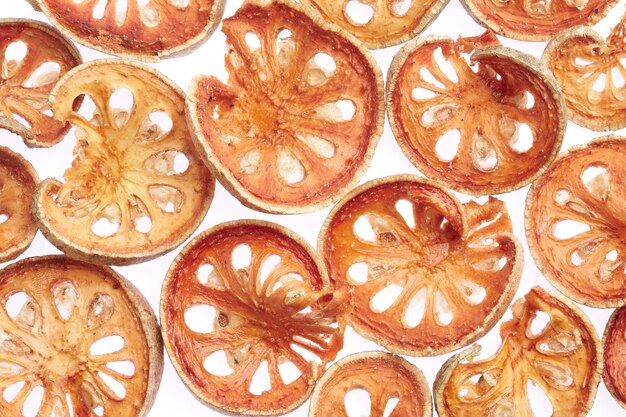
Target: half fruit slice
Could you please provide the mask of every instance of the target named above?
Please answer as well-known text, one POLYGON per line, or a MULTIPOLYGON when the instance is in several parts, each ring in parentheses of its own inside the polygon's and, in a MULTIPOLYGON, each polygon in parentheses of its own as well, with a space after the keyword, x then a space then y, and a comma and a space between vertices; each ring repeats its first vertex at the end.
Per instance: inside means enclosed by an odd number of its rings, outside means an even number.
POLYGON ((487 31, 483 36, 472 38, 460 38, 455 42, 449 38, 432 36, 421 37, 403 47, 394 59, 389 70, 387 89, 387 106, 391 127, 399 144, 409 159, 428 177, 443 183, 451 188, 475 195, 497 194, 511 191, 530 183, 555 158, 561 145, 566 121, 564 102, 555 80, 543 65, 533 57, 499 45, 493 33, 487 31))
POLYGON ((309 417, 347 417, 351 415, 365 415, 373 417, 391 416, 396 417, 432 417, 432 399, 427 381, 419 369, 401 357, 382 352, 363 352, 346 357, 334 364, 323 376, 313 392, 309 413, 309 417), (349 414, 347 409, 360 410, 355 413, 349 414))
POLYGON ((340 26, 365 44, 369 49, 377 49, 384 48, 402 43, 411 39, 426 28, 433 21, 448 2, 448 0, 343 0, 305 0, 304 4, 313 7, 326 19, 340 26))
POLYGON ((0 394, 0 414, 9 417, 22 417, 27 409, 38 416, 144 417, 148 413, 154 401, 163 370, 163 347, 155 316, 141 293, 126 280, 108 267, 96 266, 58 256, 48 256, 20 261, 0 271, 0 394))
POLYGON ((348 322, 362 335, 396 353, 420 356, 431 356, 447 353, 473 342, 492 328, 507 308, 518 286, 523 264, 523 252, 518 241, 512 234, 512 225, 503 202, 492 197, 483 205, 471 202, 462 205, 450 192, 413 176, 396 176, 368 182, 347 195, 331 212, 322 229, 318 242, 335 288, 349 291, 351 310, 348 322))
POLYGON ((222 17, 226 0, 84 0, 29 0, 36 2, 49 19, 67 36, 86 46, 109 54, 146 61, 157 61, 161 58, 186 54, 198 47, 214 32, 222 17))
POLYGON ((567 105, 569 118, 580 125, 598 131, 618 130, 626 126, 626 92, 624 88, 626 81, 626 68, 622 62, 626 57, 626 14, 615 27, 607 39, 602 38, 596 31, 588 27, 580 26, 562 32, 551 41, 546 48, 542 58, 559 83, 567 105))
POLYGON ((39 180, 36 172, 30 163, 18 154, 5 147, 0 147, 0 263, 9 261, 17 257, 26 250, 33 240, 37 231, 36 223, 32 213, 32 206, 33 196, 39 180))
POLYGON ((220 225, 203 233, 185 247, 168 271, 161 294, 161 325, 167 351, 181 379, 200 401, 223 412, 248 415, 278 415, 294 409, 307 399, 321 374, 343 345, 343 321, 344 297, 331 289, 325 270, 315 253, 302 239, 280 226, 260 221, 239 221, 220 225))
POLYGON ((210 76, 197 76, 192 83, 187 101, 188 115, 197 143, 209 166, 226 187, 245 204, 253 208, 274 213, 297 213, 314 211, 333 203, 357 183, 368 166, 382 130, 384 117, 384 100, 382 75, 370 53, 349 37, 338 27, 326 23, 302 6, 287 0, 270 2, 247 1, 233 17, 225 20, 222 26, 229 46, 225 64, 229 75, 229 86, 210 76))
POLYGON ((55 117, 76 127, 77 144, 72 166, 66 170, 63 183, 51 178, 40 183, 35 197, 34 210, 40 228, 46 237, 60 249, 73 257, 93 262, 119 265, 137 263, 157 257, 173 249, 190 236, 204 218, 213 196, 215 181, 195 150, 185 119, 183 92, 163 75, 145 66, 122 60, 100 60, 79 66, 66 75, 52 91, 51 102, 55 117), (89 115, 74 111, 71 104, 83 94, 95 109, 84 108, 89 115))
POLYGON ((622 192, 626 175, 626 137, 607 136, 595 140, 585 145, 568 149, 533 185, 528 194, 526 205, 526 233, 531 253, 538 267, 550 282, 564 294, 575 301, 592 307, 605 308, 626 305, 626 248, 623 243, 626 238, 626 195, 622 192))
MULTIPOLYGON (((28 147, 49 147, 59 142, 69 130, 70 126, 53 118, 48 102, 49 95, 57 81, 71 69, 81 63, 81 57, 75 47, 56 30, 50 26, 41 22, 19 19, 0 19, 0 129, 6 129, 22 137, 28 147)), ((80 101, 74 104, 77 109, 80 101)))
POLYGON ((498 417, 503 416, 534 417, 533 408, 535 404, 529 400, 534 390, 541 390, 552 406, 552 417, 585 417, 592 406, 602 371, 602 347, 591 322, 577 306, 560 295, 548 293, 540 287, 535 287, 524 298, 517 301, 512 305, 513 319, 502 324, 500 330, 502 345, 494 355, 486 359, 475 360, 482 347, 477 345, 450 358, 442 367, 437 376, 434 386, 435 405, 440 417, 498 417))
POLYGON ((604 382, 608 390, 617 401, 621 407, 626 408, 626 363, 624 359, 626 356, 626 308, 623 307, 614 311, 610 318, 605 330, 603 339, 604 355, 604 371, 603 376, 604 382))

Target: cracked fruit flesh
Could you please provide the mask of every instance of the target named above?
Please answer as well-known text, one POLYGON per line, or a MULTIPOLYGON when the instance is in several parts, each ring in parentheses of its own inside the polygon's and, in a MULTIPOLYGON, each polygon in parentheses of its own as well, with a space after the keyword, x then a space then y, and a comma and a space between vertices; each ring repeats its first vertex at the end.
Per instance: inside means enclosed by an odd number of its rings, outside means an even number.
POLYGON ((536 182, 529 192, 526 205, 526 232, 531 253, 540 269, 549 281, 565 295, 577 302, 599 308, 617 307, 626 304, 626 208, 623 187, 626 180, 626 138, 614 136, 607 136, 595 140, 586 145, 573 148, 564 153, 536 182))
POLYGON ((387 100, 390 123, 397 141, 409 159, 428 177, 444 183, 451 188, 474 195, 496 194, 514 190, 531 182, 556 156, 561 145, 566 122, 563 100, 553 77, 535 58, 499 45, 493 33, 487 32, 480 37, 460 38, 455 42, 448 38, 431 36, 419 38, 405 46, 395 57, 390 67, 387 100))
POLYGON ((108 267, 96 266, 58 256, 25 259, 0 271, 0 393, 0 413, 7 417, 22 417, 24 409, 34 410, 37 416, 60 416, 143 417, 147 414, 155 398, 163 368, 163 352, 156 319, 145 298, 127 281, 108 267))
POLYGON ((146 61, 156 61, 160 58, 188 53, 196 48, 214 32, 224 12, 226 0, 35 0, 46 15, 65 35, 86 46, 109 54, 146 61))
POLYGON ((224 20, 223 27, 228 46, 225 64, 229 75, 228 86, 211 76, 197 76, 192 83, 187 101, 189 117, 197 143, 212 170, 227 188, 245 204, 260 210, 277 213, 297 213, 314 211, 335 202, 356 183, 369 164, 383 126, 384 104, 381 73, 369 52, 346 38, 341 30, 326 23, 303 7, 290 2, 276 1, 267 3, 246 2, 233 17, 224 20))
POLYGON ((434 386, 435 404, 440 417, 503 417, 507 416, 532 417, 537 415, 533 412, 535 389, 540 389, 550 402, 553 412, 551 417, 584 417, 592 406, 602 370, 602 349, 592 324, 578 307, 563 297, 548 293, 540 287, 535 287, 522 299, 512 305, 513 319, 502 324, 500 330, 502 345, 494 355, 486 359, 476 359, 481 347, 477 345, 450 358, 438 373, 434 386))
POLYGON ((462 0, 466 8, 477 21, 499 34, 510 38, 527 41, 545 41, 549 40, 563 30, 579 25, 592 26, 606 16, 613 7, 617 4, 617 0, 462 0))
POLYGON ((321 232, 318 244, 326 262, 331 280, 337 289, 346 289, 350 294, 351 313, 348 320, 357 332, 396 353, 420 356, 431 356, 446 353, 471 343, 492 328, 507 308, 518 286, 523 262, 521 246, 513 235, 511 222, 503 202, 491 197, 483 206, 473 202, 461 204, 446 190, 412 176, 401 176, 372 181, 363 185, 344 198, 330 214, 321 232))
POLYGON ((215 181, 197 153, 185 120, 184 95, 173 83, 156 71, 130 61, 102 60, 82 65, 71 72, 58 84, 52 94, 52 107, 57 117, 75 127, 77 140, 74 160, 64 175, 64 183, 51 178, 42 182, 35 195, 35 212, 41 230, 52 243, 71 256, 93 262, 112 264, 129 264, 149 260, 173 249, 190 236, 204 218, 212 199, 215 181), (72 110, 72 102, 82 94, 92 106, 78 112, 72 110))
POLYGON ((220 225, 202 234, 185 247, 168 272, 161 295, 161 322, 166 348, 178 373, 188 387, 203 403, 220 411, 248 415, 278 415, 294 409, 307 399, 326 365, 333 360, 343 344, 343 312, 344 296, 331 290, 325 270, 313 251, 302 239, 280 226, 260 221, 239 221, 220 225))
POLYGON ((55 120, 52 116, 48 102, 49 95, 57 81, 71 69, 81 63, 81 58, 74 46, 52 27, 38 21, 0 19, 0 127, 20 135, 28 147, 49 147, 59 142, 69 130, 69 124, 55 120))
POLYGON ((308 417, 346 417, 356 414, 347 412, 351 408, 370 412, 366 416, 377 417, 432 417, 432 400, 428 383, 419 369, 401 357, 382 352, 363 352, 346 357, 336 363, 324 374, 313 393, 308 417), (361 401, 360 398, 369 398, 369 404, 367 400, 361 401))
POLYGON ((426 28, 433 21, 449 0, 367 0, 363 1, 355 0, 305 0, 304 4, 314 8, 327 20, 340 26, 361 41, 369 48, 378 49, 396 45, 411 39, 426 28))
POLYGON ((604 368, 603 379, 606 386, 609 391, 622 407, 626 409, 626 308, 622 307, 614 311, 606 327, 603 339, 604 355, 604 368))
POLYGON ((626 68, 622 62, 626 62, 626 14, 605 40, 591 28, 581 26, 564 31, 552 40, 544 52, 543 60, 554 75, 562 90, 568 110, 569 117, 575 122, 585 127, 598 131, 618 130, 626 126, 626 88, 626 68))
POLYGON ((25 251, 34 238, 37 230, 36 224, 32 214, 32 200, 39 180, 36 172, 30 163, 18 154, 7 148, 0 147, 0 262, 6 262, 15 258, 25 251))

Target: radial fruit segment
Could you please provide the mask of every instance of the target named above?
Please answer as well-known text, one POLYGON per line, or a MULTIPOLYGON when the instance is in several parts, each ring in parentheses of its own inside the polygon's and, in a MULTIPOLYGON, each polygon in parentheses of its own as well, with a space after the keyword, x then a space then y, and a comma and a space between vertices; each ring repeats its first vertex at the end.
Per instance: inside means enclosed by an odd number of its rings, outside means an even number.
POLYGON ((390 67, 387 99, 390 122, 396 138, 407 157, 428 177, 442 182, 454 189, 477 195, 509 192, 532 181, 555 157, 560 147, 564 131, 565 117, 563 101, 554 79, 542 65, 532 57, 497 45, 497 40, 491 32, 475 38, 460 38, 455 42, 448 38, 430 36, 419 38, 405 46, 395 57, 390 67))
POLYGON ((250 415, 276 415, 292 410, 307 399, 320 375, 342 347, 344 326, 342 316, 344 297, 331 290, 325 270, 310 247, 299 238, 280 226, 265 222, 240 221, 217 226, 192 241, 177 258, 167 274, 161 297, 161 324, 167 350, 179 374, 189 389, 205 404, 226 412, 250 415))
POLYGON ((373 417, 432 417, 432 400, 428 383, 419 369, 401 357, 381 352, 366 352, 349 356, 337 362, 326 372, 318 384, 312 396, 309 417, 347 417, 351 415, 365 415, 373 417), (358 410, 349 414, 348 409, 358 410))
POLYGON ((401 176, 372 181, 358 188, 341 201, 330 214, 321 232, 318 245, 325 259, 331 279, 336 288, 348 290, 351 296, 350 324, 361 334, 393 352, 421 356, 430 356, 446 353, 471 343, 492 328, 510 303, 519 282, 523 262, 521 246, 511 233, 512 226, 503 202, 492 197, 483 205, 472 202, 462 205, 444 189, 410 176, 401 176))
POLYGON ((463 3, 473 17, 480 23, 501 35, 520 40, 531 41, 549 41, 553 36, 566 29, 579 25, 591 26, 601 20, 619 2, 615 0, 462 0, 463 3))
POLYGON ((4 147, 0 147, 0 263, 12 260, 24 252, 34 239, 37 229, 32 213, 32 199, 39 181, 37 174, 31 164, 19 155, 4 147))
POLYGON ((605 40, 591 28, 578 27, 564 31, 552 40, 544 52, 543 60, 554 75, 562 90, 568 109, 570 118, 575 122, 593 130, 601 131, 616 130, 626 127, 626 68, 622 62, 626 62, 626 14, 605 40))
POLYGON ((326 19, 340 26, 365 44, 368 48, 375 49, 383 48, 402 43, 412 38, 427 27, 437 16, 449 0, 305 0, 304 4, 313 7, 326 19))
POLYGON ((613 313, 607 325, 603 339, 604 353, 604 369, 603 378, 606 386, 609 391, 622 407, 626 409, 626 308, 620 308, 613 313))
POLYGON ((551 283, 567 296, 580 303, 595 307, 608 308, 626 304, 626 205, 623 187, 626 180, 626 138, 607 136, 593 141, 586 145, 574 148, 563 154, 533 186, 528 195, 526 209, 526 232, 531 252, 538 266, 551 283))
POLYGON ((27 414, 41 416, 61 416, 141 417, 147 414, 153 403, 161 377, 163 365, 163 352, 156 319, 142 295, 126 280, 107 267, 99 267, 60 257, 29 258, 0 271, 0 393, 0 414, 9 417, 21 417, 27 414))
POLYGON ((229 45, 225 63, 229 76, 228 86, 211 76, 197 76, 192 83, 187 103, 188 113, 197 141, 209 165, 224 185, 247 205, 261 210, 280 213, 294 213, 312 211, 333 203, 352 186, 356 184, 369 163, 382 129, 384 114, 382 75, 368 51, 349 40, 339 28, 326 24, 316 15, 311 15, 301 6, 288 2, 277 1, 269 3, 248 2, 232 17, 225 20, 222 27, 229 45))
POLYGON ((156 71, 127 61, 103 60, 85 64, 68 74, 53 91, 52 104, 56 117, 76 127, 77 144, 72 166, 65 171, 63 183, 52 179, 45 180, 38 188, 35 200, 35 211, 41 230, 50 241, 70 255, 92 261, 113 264, 129 264, 151 259, 178 246, 197 228, 209 207, 214 192, 214 180, 195 149, 184 116, 184 95, 177 87, 156 71), (71 107, 74 100, 83 94, 92 107, 76 112, 71 107))
POLYGON ((66 35, 78 42, 94 49, 115 55, 149 61, 156 61, 160 58, 187 53, 196 48, 213 33, 223 14, 226 0, 43 0, 35 0, 48 18, 66 35))
POLYGON ((494 355, 486 359, 475 359, 480 352, 478 345, 454 356, 445 363, 438 374, 434 386, 435 404, 440 417, 498 417, 502 416, 533 417, 538 414, 533 411, 535 404, 531 399, 537 389, 549 400, 553 417, 584 417, 592 406, 602 371, 602 348, 592 325, 579 308, 562 297, 550 294, 536 286, 525 297, 512 305, 513 319, 503 324, 500 329, 502 345, 494 355))
POLYGON ((36 21, 0 19, 0 128, 6 129, 21 136, 29 147, 49 147, 59 142, 70 128, 67 124, 53 119, 48 102, 49 95, 56 82, 66 73, 81 62, 80 55, 73 45, 52 27, 36 21))

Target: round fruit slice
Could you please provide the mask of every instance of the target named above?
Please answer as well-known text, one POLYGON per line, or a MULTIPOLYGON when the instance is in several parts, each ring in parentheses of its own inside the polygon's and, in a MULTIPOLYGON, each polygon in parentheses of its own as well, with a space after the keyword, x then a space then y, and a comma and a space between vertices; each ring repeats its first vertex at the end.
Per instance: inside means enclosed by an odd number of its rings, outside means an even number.
POLYGON ((615 26, 607 40, 603 38, 593 29, 582 26, 567 30, 561 33, 550 42, 544 51, 543 60, 554 75, 562 90, 567 105, 569 118, 583 126, 598 131, 618 130, 626 126, 626 91, 624 87, 626 83, 626 68, 621 60, 626 59, 626 14, 617 26, 615 26))
POLYGON ((626 308, 620 308, 613 313, 606 327, 603 339, 604 353, 604 369, 603 378, 606 386, 609 391, 622 407, 626 409, 626 361, 624 360, 626 357, 626 308))
POLYGON ((382 352, 366 352, 352 355, 337 362, 323 375, 312 396, 309 417, 349 417, 348 408, 352 407, 365 411, 367 416, 376 417, 392 416, 397 417, 432 417, 432 400, 427 381, 419 369, 401 357, 382 352), (369 402, 360 400, 369 397, 369 402))
POLYGON ((324 369, 342 347, 344 327, 342 317, 344 298, 331 290, 325 270, 312 249, 300 238, 280 226, 260 221, 239 221, 220 225, 202 234, 185 247, 168 272, 161 293, 161 324, 166 347, 175 368, 186 385, 200 401, 223 412, 250 415, 278 415, 294 409, 306 400, 324 369))
POLYGON ((368 166, 383 127, 384 103, 382 74, 368 51, 354 43, 338 28, 309 13, 301 6, 286 0, 268 3, 246 2, 234 16, 223 22, 229 50, 225 64, 229 74, 229 86, 212 77, 199 75, 192 83, 187 101, 188 113, 198 146, 212 170, 227 188, 245 204, 253 208, 274 213, 297 213, 314 211, 335 202, 357 182, 368 166))
POLYGON ((61 256, 50 256, 23 260, 0 271, 0 393, 0 414, 9 417, 22 417, 28 411, 39 416, 65 416, 140 417, 147 415, 154 401, 163 370, 163 348, 155 315, 140 292, 112 269, 71 260, 61 256))
POLYGON ((40 228, 46 237, 60 249, 73 257, 94 262, 120 265, 140 262, 157 257, 181 244, 199 225, 207 211, 213 196, 215 181, 195 150, 185 119, 183 92, 158 72, 142 65, 120 60, 101 60, 82 65, 66 75, 52 91, 51 104, 56 117, 76 127, 77 144, 73 164, 64 174, 65 183, 50 178, 42 182, 35 195, 35 212, 40 228), (96 108, 91 117, 72 111, 72 102, 84 94, 96 108))
POLYGON ((514 50, 498 46, 486 47, 498 43, 493 33, 487 32, 481 37, 460 39, 455 42, 448 38, 430 36, 419 38, 405 46, 395 57, 390 67, 387 99, 390 123, 396 138, 407 157, 428 177, 442 182, 451 188, 475 195, 482 195, 512 191, 529 183, 554 159, 561 145, 566 120, 562 98, 553 77, 537 60, 514 50))
POLYGON ((340 26, 365 44, 369 49, 379 49, 399 44, 411 39, 426 28, 433 21, 449 0, 368 0, 364 1, 356 0, 304 0, 304 4, 313 7, 326 19, 340 26))
POLYGON ((524 298, 517 301, 512 305, 513 319, 502 324, 500 330, 502 345, 494 355, 486 359, 476 360, 482 348, 477 345, 450 358, 442 367, 437 376, 434 386, 435 406, 440 417, 497 417, 504 416, 535 417, 530 399, 539 389, 550 403, 553 411, 551 417, 585 417, 594 402, 602 370, 602 347, 591 322, 575 304, 558 295, 548 293, 540 287, 535 287, 524 298))
POLYGON ((86 46, 109 54, 146 61, 157 61, 161 58, 186 54, 197 48, 214 32, 222 17, 226 0, 35 0, 43 12, 65 35, 86 46))
POLYGON ((462 0, 463 5, 476 20, 501 35, 515 39, 527 41, 549 41, 553 36, 566 29, 579 25, 591 26, 601 20, 619 2, 616 0, 462 0))
POLYGON ((32 200, 39 180, 36 172, 30 163, 18 154, 4 147, 0 147, 0 263, 14 259, 26 250, 34 239, 37 229, 32 213, 32 200))
POLYGON ((347 289, 351 295, 350 301, 352 309, 348 320, 357 332, 396 353, 420 356, 431 356, 453 351, 476 340, 492 328, 510 303, 518 285, 523 265, 523 251, 513 234, 511 222, 502 201, 491 198, 483 205, 472 202, 463 205, 447 191, 413 176, 397 176, 371 181, 354 190, 335 207, 324 224, 318 244, 326 262, 332 282, 339 289, 347 289))
MULTIPOLYGON (((48 102, 49 95, 56 82, 72 68, 81 63, 81 57, 76 48, 58 32, 48 25, 37 21, 0 19, 0 129, 6 129, 21 136, 28 147, 49 147, 59 142, 69 130, 69 125, 53 119, 48 102)), ((79 106, 81 102, 76 102, 75 109, 79 106)))
POLYGON ((592 307, 605 308, 626 305, 626 249, 624 245, 626 225, 626 197, 622 191, 626 178, 626 138, 614 136, 605 136, 583 146, 573 148, 559 157, 546 173, 535 182, 528 193, 526 208, 526 233, 531 253, 541 271, 552 284, 564 294, 575 301, 592 307))

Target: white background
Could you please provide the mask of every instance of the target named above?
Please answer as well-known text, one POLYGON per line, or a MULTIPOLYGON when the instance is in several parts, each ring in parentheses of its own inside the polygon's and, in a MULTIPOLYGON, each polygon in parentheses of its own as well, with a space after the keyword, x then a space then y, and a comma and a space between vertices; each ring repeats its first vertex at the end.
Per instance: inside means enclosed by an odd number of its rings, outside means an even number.
MULTIPOLYGON (((212 226, 230 220, 250 218, 263 219, 279 223, 293 230, 315 245, 319 229, 330 209, 304 215, 284 216, 262 214, 246 208, 218 184, 215 197, 206 218, 193 236, 212 226)), ((190 56, 166 60, 153 66, 186 90, 192 77, 198 73, 217 75, 224 79, 223 57, 225 52, 224 37, 219 28, 210 40, 190 56)), ((172 417, 220 416, 220 414, 205 407, 189 393, 173 369, 166 354, 165 372, 156 402, 150 414, 151 417, 172 417)), ((28 149, 18 136, 0 130, 0 144, 20 152, 33 164, 41 179, 52 177, 61 179, 65 168, 70 165, 75 139, 71 134, 60 144, 50 149, 28 149)), ((500 197, 506 201, 514 227, 514 233, 523 243, 526 261, 522 278, 516 297, 521 297, 535 284, 554 290, 536 267, 527 248, 523 224, 523 214, 527 187, 500 197)), ((181 247, 151 262, 116 269, 138 287, 157 312, 161 286, 164 276, 174 257, 181 247)), ((371 166, 361 182, 387 175, 418 172, 399 149, 387 123, 371 166)), ((483 30, 465 11, 458 0, 452 0, 425 33, 447 35, 455 38, 459 35, 470 36, 481 34, 483 30)), ((626 415, 607 391, 601 382, 590 417, 610 417, 626 415)), ((0 18, 19 17, 46 20, 44 14, 34 12, 24 0, 2 0, 0 6, 0 18)), ((345 346, 338 356, 343 357, 355 352, 380 349, 377 345, 358 336, 351 328, 346 331, 345 346)), ((600 135, 569 122, 562 150, 577 144, 585 143, 600 135)), ((431 387, 438 369, 449 355, 432 358, 408 358, 424 372, 431 387)), ((60 252, 38 233, 34 242, 21 258, 60 252)), ((592 319, 600 338, 612 310, 593 309, 582 306, 583 311, 592 319)), ((522 42, 501 38, 503 44, 540 57, 546 43, 522 42)), ((620 3, 596 28, 605 37, 624 12, 624 4, 620 3)), ((499 324, 480 342, 484 348, 483 356, 493 353, 499 345, 499 324)), ((385 75, 390 62, 400 46, 372 52, 385 75)), ((104 54, 79 46, 85 61, 106 57, 104 54)), ((232 15, 240 5, 240 0, 228 0, 225 17, 232 15)), ((308 402, 288 415, 296 417, 305 417, 308 411, 308 402)), ((536 417, 549 415, 545 405, 536 417)), ((465 202, 468 197, 461 196, 465 202)))

